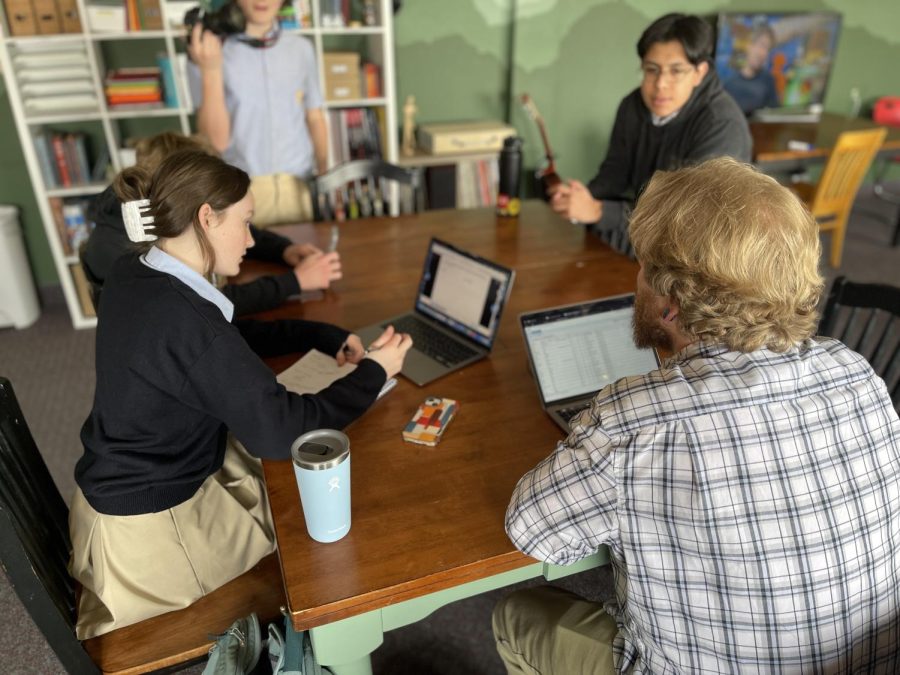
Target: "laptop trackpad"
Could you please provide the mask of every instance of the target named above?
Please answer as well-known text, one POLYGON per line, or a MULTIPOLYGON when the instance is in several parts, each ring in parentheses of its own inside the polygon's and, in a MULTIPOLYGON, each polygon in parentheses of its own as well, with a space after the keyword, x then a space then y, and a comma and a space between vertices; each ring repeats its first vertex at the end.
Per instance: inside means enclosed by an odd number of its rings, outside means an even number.
MULTIPOLYGON (((407 353, 401 373, 406 378, 421 386, 449 372, 448 368, 414 348, 407 353)), ((361 329, 358 334, 365 348, 368 346, 381 335, 384 330, 381 325, 374 325, 361 329)), ((386 321, 386 325, 392 321, 386 321)))

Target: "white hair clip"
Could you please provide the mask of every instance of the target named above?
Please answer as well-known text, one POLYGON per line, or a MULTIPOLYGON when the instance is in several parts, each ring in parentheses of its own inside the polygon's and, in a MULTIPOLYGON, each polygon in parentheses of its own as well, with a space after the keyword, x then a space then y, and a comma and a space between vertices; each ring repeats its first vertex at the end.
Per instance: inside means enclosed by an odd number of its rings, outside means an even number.
POLYGON ((157 235, 147 231, 155 229, 153 216, 148 214, 150 203, 149 199, 142 199, 122 203, 121 209, 126 231, 129 238, 132 242, 148 242, 157 240, 157 235))

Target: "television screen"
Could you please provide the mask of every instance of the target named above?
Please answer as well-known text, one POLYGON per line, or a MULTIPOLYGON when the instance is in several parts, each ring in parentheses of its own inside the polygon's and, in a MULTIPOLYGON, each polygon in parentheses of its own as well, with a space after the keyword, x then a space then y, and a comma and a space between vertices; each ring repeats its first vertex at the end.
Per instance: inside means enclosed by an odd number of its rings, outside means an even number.
POLYGON ((823 104, 828 79, 834 60, 841 22, 840 13, 780 13, 719 13, 715 66, 725 88, 735 99, 746 115, 762 108, 809 108, 823 104))

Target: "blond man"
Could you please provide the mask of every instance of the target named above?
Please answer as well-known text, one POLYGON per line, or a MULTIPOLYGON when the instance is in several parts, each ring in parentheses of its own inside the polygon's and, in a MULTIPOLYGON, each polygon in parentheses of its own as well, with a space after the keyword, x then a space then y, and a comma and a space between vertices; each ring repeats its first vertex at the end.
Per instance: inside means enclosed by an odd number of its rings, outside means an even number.
POLYGON ((617 597, 603 606, 550 587, 521 591, 500 602, 493 617, 498 649, 510 673, 900 672, 900 556, 895 552, 900 531, 900 425, 884 384, 863 358, 834 339, 813 338, 823 281, 818 273, 819 247, 817 223, 787 189, 749 167, 722 157, 689 169, 655 174, 632 216, 630 233, 640 265, 633 333, 637 344, 670 349, 674 354, 652 373, 620 380, 601 391, 551 455, 519 481, 507 512, 506 529, 517 548, 541 560, 566 565, 609 545, 617 597))

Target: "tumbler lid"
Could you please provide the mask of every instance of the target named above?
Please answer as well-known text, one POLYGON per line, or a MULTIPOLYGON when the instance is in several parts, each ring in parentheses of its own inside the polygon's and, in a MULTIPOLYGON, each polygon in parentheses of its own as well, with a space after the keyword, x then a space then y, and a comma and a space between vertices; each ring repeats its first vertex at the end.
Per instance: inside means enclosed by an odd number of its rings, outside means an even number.
POLYGON ((523 142, 522 138, 518 136, 513 135, 505 138, 503 144, 503 150, 521 150, 523 142))
POLYGON ((324 470, 332 468, 340 464, 349 457, 350 446, 348 437, 341 431, 329 429, 320 429, 305 433, 296 439, 291 447, 291 454, 294 464, 302 468, 310 470, 324 470))

